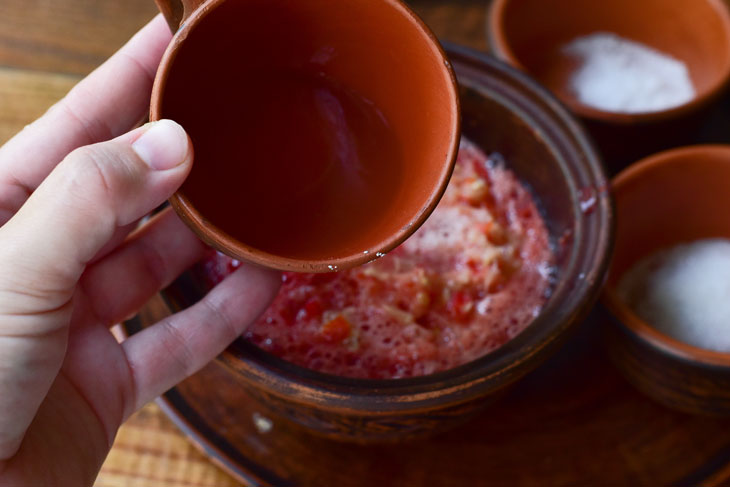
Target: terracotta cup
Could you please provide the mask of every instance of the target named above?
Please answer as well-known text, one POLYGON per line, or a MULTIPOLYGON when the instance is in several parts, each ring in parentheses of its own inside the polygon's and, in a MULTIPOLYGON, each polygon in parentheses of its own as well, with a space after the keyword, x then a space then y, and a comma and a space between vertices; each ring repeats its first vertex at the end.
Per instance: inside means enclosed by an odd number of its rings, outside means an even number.
POLYGON ((158 71, 152 95, 150 119, 172 118, 186 127, 195 147, 195 162, 191 175, 170 201, 183 220, 208 244, 234 257, 276 269, 315 272, 335 271, 370 261, 398 245, 424 222, 442 195, 452 171, 459 140, 459 105, 454 74, 439 44, 422 22, 399 0, 310 0, 299 2, 284 0, 155 0, 175 34, 158 71))
POLYGON ((730 414, 730 354, 702 349, 679 341, 661 332, 653 324, 640 319, 619 297, 615 289, 622 276, 640 259, 663 248, 704 238, 730 238, 730 221, 726 210, 730 205, 730 145, 698 145, 667 151, 644 159, 620 173, 613 181, 617 223, 615 251, 607 282, 603 291, 602 302, 613 318, 607 328, 610 355, 617 366, 637 388, 667 406, 693 413, 730 414))
POLYGON ((727 5, 721 0, 621 0, 599 1, 573 0, 495 0, 491 5, 488 26, 490 47, 496 56, 529 73, 552 91, 577 114, 583 118, 611 167, 618 168, 661 149, 688 143, 699 124, 692 118, 721 93, 730 79, 730 16, 727 5), (564 46, 574 39, 598 32, 609 32, 654 48, 685 63, 696 92, 694 99, 678 106, 654 112, 622 113, 598 109, 581 102, 570 86, 570 78, 580 61, 563 51, 564 46))

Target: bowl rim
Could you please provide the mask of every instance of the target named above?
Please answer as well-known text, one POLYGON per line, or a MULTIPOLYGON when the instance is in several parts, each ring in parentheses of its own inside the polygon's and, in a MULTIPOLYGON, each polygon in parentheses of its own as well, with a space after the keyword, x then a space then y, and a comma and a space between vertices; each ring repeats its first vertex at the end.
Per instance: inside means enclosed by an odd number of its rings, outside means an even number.
MULTIPOLYGON (((461 127, 461 106, 455 73, 444 50, 435 35, 419 16, 402 0, 380 0, 390 6, 417 30, 434 57, 441 61, 439 67, 446 74, 445 81, 448 91, 448 104, 454 116, 450 127, 451 131, 442 169, 421 208, 399 229, 370 248, 368 253, 354 251, 340 257, 324 259, 302 259, 277 255, 251 246, 236 239, 208 220, 179 189, 169 199, 170 204, 181 219, 205 243, 235 258, 273 269, 304 272, 331 272, 367 263, 375 253, 387 253, 401 243, 425 222, 437 205, 444 193, 449 182, 458 153, 461 127)), ((187 18, 175 33, 163 55, 154 79, 150 107, 150 122, 162 119, 163 94, 176 58, 184 42, 196 26, 226 0, 210 0, 199 7, 187 18)))
MULTIPOLYGON (((517 84, 530 95, 537 114, 546 117, 549 112, 553 119, 537 120, 543 124, 553 123, 559 126, 557 130, 580 155, 574 169, 578 174, 566 175, 567 162, 558 157, 566 179, 583 177, 604 190, 597 194, 597 204, 589 219, 580 208, 579 194, 572 194, 572 204, 576 217, 576 243, 584 238, 591 239, 592 245, 574 245, 567 274, 574 268, 584 270, 566 293, 576 303, 573 309, 559 309, 553 300, 549 300, 544 310, 551 309, 556 315, 548 327, 547 313, 542 313, 522 332, 501 347, 475 360, 448 370, 420 377, 382 380, 341 377, 311 370, 289 363, 239 339, 221 355, 222 362, 240 378, 255 387, 263 385, 267 393, 328 409, 342 409, 372 414, 406 410, 424 410, 432 407, 463 403, 502 388, 534 369, 565 337, 570 329, 586 315, 596 301, 608 267, 614 237, 613 203, 608 187, 607 176, 593 145, 580 124, 552 94, 528 76, 503 62, 468 48, 444 43, 453 64, 475 65, 495 76, 501 75, 517 84), (580 234, 589 225, 593 231, 580 234)), ((546 138, 545 134, 536 129, 536 136, 546 138)), ((513 86, 511 96, 521 96, 513 86)))
MULTIPOLYGON (((631 113, 610 111, 592 107, 572 99, 560 98, 573 112, 582 117, 601 122, 622 125, 631 125, 656 122, 678 118, 691 113, 708 104, 721 95, 730 82, 730 58, 722 73, 704 92, 681 104, 664 110, 631 113)), ((518 58, 515 54, 504 30, 504 17, 508 3, 514 0, 492 0, 487 16, 487 31, 488 45, 491 52, 498 58, 529 74, 529 71, 518 58)), ((730 40, 730 5, 726 5, 722 0, 704 0, 717 14, 730 40)), ((591 4, 587 1, 586 6, 591 4)))
MULTIPOLYGON (((614 287, 606 283, 601 294, 601 303, 614 318, 613 322, 645 343, 671 357, 691 364, 706 366, 730 367, 730 352, 722 352, 706 349, 685 343, 662 332, 640 318, 620 299, 614 287)), ((666 150, 646 157, 631 165, 615 176, 612 182, 612 189, 616 202, 620 199, 623 187, 642 178, 650 177, 652 172, 666 166, 691 158, 700 153, 710 153, 725 157, 726 163, 730 165, 730 144, 698 144, 666 150)))

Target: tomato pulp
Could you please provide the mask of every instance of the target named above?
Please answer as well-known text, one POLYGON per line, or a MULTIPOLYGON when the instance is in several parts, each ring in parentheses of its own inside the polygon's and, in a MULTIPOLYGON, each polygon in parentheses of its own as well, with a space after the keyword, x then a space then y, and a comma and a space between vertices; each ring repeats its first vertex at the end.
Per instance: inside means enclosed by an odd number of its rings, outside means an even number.
MULTIPOLYGON (((545 224, 529 192, 497 158, 488 158, 472 144, 463 141, 454 172, 444 197, 429 219, 412 237, 386 256, 358 268, 327 274, 284 273, 281 291, 271 306, 258 321, 248 328, 244 337, 265 350, 304 367, 343 376, 371 378, 396 378, 423 375, 451 368, 475 359, 501 346, 525 329, 539 313, 549 294, 554 261, 545 224)), ((214 253, 204 262, 203 273, 211 285, 217 282, 239 265, 223 255, 214 253)))

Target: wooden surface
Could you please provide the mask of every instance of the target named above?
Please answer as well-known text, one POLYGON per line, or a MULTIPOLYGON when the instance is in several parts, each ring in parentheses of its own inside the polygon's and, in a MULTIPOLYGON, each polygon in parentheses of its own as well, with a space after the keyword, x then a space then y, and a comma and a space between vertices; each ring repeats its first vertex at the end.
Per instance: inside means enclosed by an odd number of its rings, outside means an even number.
MULTIPOLYGON (((83 76, 100 64, 156 12, 153 0, 0 0, 0 144, 41 114, 83 76)), ((193 486, 225 486, 240 485, 195 449, 155 405, 149 405, 130 419, 122 429, 96 483, 97 487, 146 486, 180 487, 193 486)), ((617 457, 634 463, 637 471, 641 470, 639 461, 648 461, 651 466, 672 470, 680 458, 694 459, 708 452, 708 448, 723 446, 728 425, 718 426, 714 433, 696 434, 688 444, 687 437, 675 432, 676 424, 650 420, 664 411, 640 399, 642 406, 638 412, 653 426, 609 457, 596 456, 595 463, 581 467, 613 471, 617 457), (650 458, 648 447, 656 437, 665 439, 672 455, 650 458)), ((417 10, 441 38, 484 49, 485 45, 484 25, 487 0, 419 0, 414 3, 417 10)), ((575 402, 598 407, 603 400, 611 401, 610 393, 629 391, 625 383, 609 372, 608 376, 599 376, 598 380, 611 387, 596 396, 591 396, 592 389, 575 397, 575 402)), ((707 484, 716 484, 730 475, 727 459, 719 455, 703 477, 707 484)), ((534 394, 540 391, 540 381, 533 380, 522 387, 523 394, 533 394, 536 408, 549 417, 564 413, 553 409, 534 394)), ((560 461, 565 444, 557 441, 537 461, 539 467, 560 461)), ((555 428, 568 428, 587 424, 596 411, 587 408, 577 417, 555 428)), ((474 442, 480 434, 497 434, 506 430, 495 422, 490 428, 475 428, 471 434, 474 442)), ((630 419, 637 411, 615 409, 617 417, 630 419)), ((524 438, 527 443, 539 440, 551 432, 542 430, 536 437, 524 438)), ((693 419, 682 416, 678 423, 684 428, 693 419)), ((439 439, 453 446, 453 434, 439 439)), ((583 373, 584 384, 596 383, 583 373)), ((584 430, 588 438, 598 432, 590 429, 584 430)), ((653 480, 638 476, 633 480, 647 482, 653 480)), ((418 463, 411 466, 417 470, 424 466, 418 463)), ((625 422, 614 427, 625 427, 625 422)), ((558 377, 547 378, 558 381, 558 377)))
POLYGON ((121 487, 144 486, 175 487, 233 487, 241 484, 212 464, 208 458, 201 454, 169 420, 156 404, 149 404, 133 416, 120 430, 110 453, 95 484, 96 487, 121 487))

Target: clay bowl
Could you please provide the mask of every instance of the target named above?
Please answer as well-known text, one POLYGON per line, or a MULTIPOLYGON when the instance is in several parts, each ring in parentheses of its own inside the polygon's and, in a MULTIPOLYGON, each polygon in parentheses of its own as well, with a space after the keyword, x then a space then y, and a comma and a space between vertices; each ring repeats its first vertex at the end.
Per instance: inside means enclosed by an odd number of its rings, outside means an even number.
POLYGON ((613 167, 622 166, 657 150, 689 141, 701 110, 721 93, 730 79, 730 17, 727 6, 720 0, 616 0, 600 2, 589 2, 581 0, 495 0, 491 6, 488 22, 488 35, 491 49, 497 57, 529 73, 552 91, 577 114, 585 120, 589 130, 606 156, 606 162, 613 167), (695 98, 679 106, 661 111, 638 113, 619 113, 597 109, 580 102, 569 86, 569 77, 576 67, 576 60, 562 52, 562 47, 577 37, 588 35, 599 31, 612 33, 639 42, 668 54, 686 64, 696 92, 695 98))
POLYGON ((458 150, 459 108, 454 76, 440 46, 426 26, 399 0, 307 1, 262 0, 238 1, 209 0, 205 2, 187 0, 186 4, 202 5, 185 16, 161 62, 152 94, 151 119, 172 118, 186 127, 195 147, 195 162, 191 174, 170 202, 181 217, 205 242, 235 258, 282 270, 326 272, 365 263, 372 255, 392 249, 419 227, 442 197, 458 150))
MULTIPOLYGON (((497 151, 504 156, 508 166, 530 187, 545 216, 557 258, 557 280, 551 297, 538 317, 519 335, 499 349, 472 362, 447 371, 418 378, 386 380, 350 379, 315 372, 283 361, 242 340, 231 345, 220 358, 240 384, 261 401, 262 409, 333 438, 365 442, 398 440, 442 430, 456 425, 473 416, 509 385, 537 367, 555 350, 593 305, 606 270, 613 237, 612 208, 605 174, 589 141, 571 116, 549 93, 523 74, 498 61, 464 48, 448 45, 447 50, 458 77, 463 114, 463 134, 488 152, 497 151)), ((201 291, 187 273, 163 294, 173 310, 188 306, 201 296, 201 291)))
POLYGON ((614 362, 621 371, 638 389, 667 406, 692 413, 730 414, 730 354, 710 351, 685 344, 662 333, 635 315, 618 297, 615 288, 623 273, 641 258, 661 248, 702 238, 722 237, 730 239, 730 222, 724 209, 730 206, 730 146, 708 145, 675 149, 646 158, 620 173, 613 181, 617 221, 615 253, 601 301, 613 318, 607 327, 609 352, 614 362))

